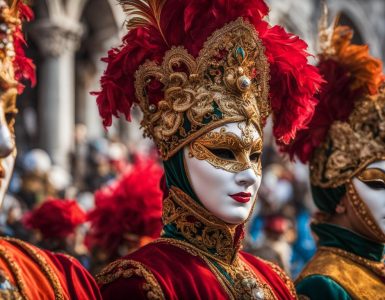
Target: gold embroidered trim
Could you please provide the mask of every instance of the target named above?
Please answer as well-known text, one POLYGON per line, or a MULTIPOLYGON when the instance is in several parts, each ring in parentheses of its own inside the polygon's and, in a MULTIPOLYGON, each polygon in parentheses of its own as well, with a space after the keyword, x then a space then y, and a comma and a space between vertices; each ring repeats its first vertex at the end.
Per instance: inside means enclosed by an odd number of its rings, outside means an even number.
POLYGON ((258 258, 270 266, 275 273, 280 277, 288 289, 292 297, 295 298, 297 297, 296 290, 293 282, 289 277, 280 267, 273 263, 269 261, 258 258))
POLYGON ((163 292, 159 283, 156 278, 152 273, 146 266, 139 262, 132 260, 122 259, 118 259, 103 269, 96 277, 98 284, 108 284, 120 278, 128 279, 134 276, 142 277, 144 280, 143 288, 146 293, 147 299, 152 300, 160 300, 165 299, 163 292))
POLYGON ((8 237, 4 239, 16 244, 22 248, 27 251, 27 252, 34 261, 37 262, 40 268, 46 276, 50 282, 55 294, 55 299, 60 300, 64 300, 64 292, 58 277, 53 269, 49 265, 47 261, 44 256, 39 253, 32 246, 27 243, 17 239, 8 237))
POLYGON ((311 177, 311 181, 313 185, 325 188, 334 188, 346 183, 350 179, 363 170, 366 166, 375 161, 385 159, 385 87, 384 85, 376 96, 368 96, 357 103, 347 122, 334 122, 329 130, 326 140, 321 146, 316 149, 310 163, 311 177))
MULTIPOLYGON (((214 253, 215 258, 228 263, 232 262, 241 245, 239 240, 234 245, 234 238, 237 225, 229 225, 214 216, 193 200, 189 196, 175 186, 171 187, 169 196, 163 201, 163 215, 162 217, 164 225, 173 224, 181 235, 191 244, 207 253, 214 253)), ((244 226, 242 224, 237 226, 244 226)))
POLYGON ((355 213, 363 222, 368 230, 374 234, 378 239, 380 241, 385 241, 385 235, 375 220, 366 204, 365 203, 358 194, 351 180, 346 184, 347 191, 347 195, 348 199, 352 205, 355 213))
POLYGON ((385 264, 384 260, 379 262, 370 260, 346 251, 338 248, 332 247, 322 246, 318 248, 320 249, 319 250, 327 251, 344 257, 350 260, 355 262, 360 265, 372 271, 376 274, 383 278, 385 278, 385 264))
POLYGON ((157 145, 164 160, 169 158, 192 140, 192 134, 196 137, 207 131, 209 125, 211 129, 218 127, 222 124, 246 120, 251 120, 259 129, 270 112, 270 105, 268 100, 269 88, 269 65, 263 45, 254 27, 243 19, 239 18, 213 33, 208 39, 196 59, 192 56, 182 47, 174 47, 165 53, 162 64, 158 65, 154 62, 147 62, 140 66, 135 75, 135 90, 139 105, 144 115, 141 123, 147 136, 152 137, 157 145), (164 98, 156 105, 150 103, 148 87, 155 82, 163 86, 164 98), (190 126, 184 126, 188 122, 190 126))
POLYGON ((321 246, 317 251, 313 258, 309 262, 296 280, 296 284, 297 284, 306 278, 315 275, 320 275, 328 277, 338 284, 350 295, 352 299, 365 299, 369 300, 374 299, 378 299, 379 295, 385 295, 385 290, 384 277, 377 273, 376 266, 380 266, 381 262, 370 261, 338 248, 321 246), (371 268, 375 265, 374 269, 371 268))
POLYGON ((26 293, 26 285, 23 279, 22 274, 20 267, 16 262, 9 254, 7 250, 4 246, 0 245, 0 255, 2 259, 6 262, 15 279, 17 286, 18 290, 17 290, 21 295, 23 299, 28 299, 28 295, 26 293))

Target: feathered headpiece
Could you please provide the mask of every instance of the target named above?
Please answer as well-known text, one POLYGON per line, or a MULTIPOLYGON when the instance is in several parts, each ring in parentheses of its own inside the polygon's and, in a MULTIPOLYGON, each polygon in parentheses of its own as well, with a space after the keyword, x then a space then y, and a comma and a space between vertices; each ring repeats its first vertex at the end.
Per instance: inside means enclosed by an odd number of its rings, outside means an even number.
POLYGON ((31 9, 20 0, 16 0, 8 1, 0 0, 0 96, 4 106, 4 112, 10 116, 9 125, 13 131, 13 118, 17 111, 16 106, 16 95, 22 93, 24 88, 23 81, 27 80, 31 82, 32 86, 35 85, 35 67, 31 59, 26 58, 23 47, 26 46, 22 31, 22 22, 31 20, 33 16, 31 9))
POLYGON ((297 156, 303 163, 310 161, 311 181, 313 185, 328 188, 340 186, 346 182, 371 162, 380 158, 385 159, 385 137, 384 133, 385 123, 385 91, 381 87, 384 82, 384 76, 382 72, 382 62, 371 56, 367 45, 355 45, 351 43, 353 35, 352 29, 346 26, 337 26, 335 21, 331 27, 327 27, 327 12, 321 21, 320 39, 321 43, 321 50, 318 67, 326 82, 322 87, 318 96, 319 101, 312 119, 307 129, 300 131, 293 143, 284 149, 293 157, 297 156))
POLYGON ((24 224, 27 228, 37 230, 41 233, 44 238, 53 239, 51 238, 58 239, 64 238, 73 233, 77 227, 86 221, 86 214, 79 206, 75 200, 59 199, 50 198, 43 202, 39 207, 28 213, 24 216, 23 221, 24 224))
POLYGON ((142 122, 146 135, 153 137, 165 161, 196 137, 226 123, 245 121, 252 121, 258 128, 262 128, 268 115, 273 112, 275 138, 282 143, 288 143, 295 135, 298 130, 304 128, 312 115, 316 101, 313 96, 322 81, 316 69, 307 62, 306 43, 296 36, 287 32, 279 26, 270 27, 264 19, 268 13, 268 6, 261 0, 215 0, 211 1, 195 0, 120 0, 121 4, 128 15, 127 27, 129 31, 120 47, 110 50, 105 61, 108 65, 101 82, 102 91, 96 93, 99 110, 105 126, 111 126, 112 117, 121 113, 130 120, 130 109, 134 103, 139 105, 144 114, 142 122))
POLYGON ((111 256, 117 255, 118 247, 132 244, 134 248, 141 246, 143 241, 147 241, 159 237, 162 227, 162 194, 159 183, 163 172, 161 168, 155 161, 138 157, 132 167, 115 182, 111 185, 101 189, 95 193, 95 209, 88 213, 88 218, 91 223, 91 228, 87 238, 87 243, 90 248, 98 246, 105 250, 111 256))

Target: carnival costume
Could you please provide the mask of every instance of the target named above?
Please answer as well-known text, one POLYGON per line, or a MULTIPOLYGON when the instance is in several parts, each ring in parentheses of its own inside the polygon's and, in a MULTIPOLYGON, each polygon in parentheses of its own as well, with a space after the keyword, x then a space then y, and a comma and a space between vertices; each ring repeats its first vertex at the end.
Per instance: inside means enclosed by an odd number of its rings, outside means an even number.
MULTIPOLYGON (((91 275, 74 259, 66 255, 52 253, 41 249, 17 239, 1 237, 0 242, 0 299, 101 299, 97 286, 91 275)), ((20 1, 10 1, 10 5, 5 1, 0 1, 0 73, 1 105, 5 110, 0 121, 2 126, 7 126, 12 134, 14 133, 14 124, 16 111, 16 95, 21 93, 23 89, 22 80, 28 79, 34 84, 34 66, 31 60, 25 57, 23 49, 24 41, 21 29, 21 21, 32 18, 32 11, 20 1)), ((17 152, 13 140, 11 152, 8 156, 2 153, 1 166, 10 155, 14 160, 17 152)), ((1 187, 7 187, 8 183, 6 179, 8 174, 4 174, 5 170, 1 169, 1 187)))
POLYGON ((375 190, 380 191, 385 188, 383 171, 378 168, 367 168, 371 163, 385 160, 385 99, 384 80, 381 61, 370 56, 368 46, 352 44, 353 31, 348 26, 327 26, 327 14, 324 15, 320 32, 321 50, 319 57, 319 68, 326 82, 322 88, 314 116, 307 129, 299 133, 294 143, 285 149, 292 156, 296 155, 302 162, 309 163, 311 184, 314 202, 321 212, 320 216, 311 226, 318 239, 318 251, 302 272, 296 282, 297 294, 304 299, 385 299, 385 267, 382 260, 384 249, 385 235, 365 202, 354 185, 354 177, 375 190), (328 222, 329 218, 335 213, 336 209, 343 197, 347 199, 358 221, 372 237, 365 236, 328 222))
POLYGON ((111 125, 113 115, 123 114, 129 119, 131 106, 136 102, 143 112, 142 126, 146 135, 153 139, 164 162, 168 192, 163 202, 163 230, 160 238, 129 255, 107 266, 97 277, 103 297, 107 299, 124 299, 129 295, 134 299, 295 299, 295 292, 289 278, 276 266, 240 251, 244 230, 244 222, 235 225, 226 223, 204 207, 192 187, 183 150, 188 150, 190 156, 230 173, 239 173, 248 169, 260 175, 260 158, 248 157, 254 151, 260 155, 262 144, 261 138, 255 144, 246 129, 240 140, 223 130, 212 131, 226 124, 243 122, 257 128, 259 135, 271 111, 274 119, 274 134, 279 142, 287 144, 295 135, 296 131, 304 127, 312 115, 315 103, 313 96, 321 81, 316 69, 307 63, 306 43, 278 26, 272 27, 262 18, 267 16, 268 8, 262 0, 238 1, 167 0, 163 1, 119 1, 129 16, 127 26, 129 30, 121 47, 111 50, 106 60, 108 66, 101 81, 102 91, 97 93, 97 102, 105 126, 111 125), (214 154, 214 148, 228 149, 237 158, 227 159, 214 154))

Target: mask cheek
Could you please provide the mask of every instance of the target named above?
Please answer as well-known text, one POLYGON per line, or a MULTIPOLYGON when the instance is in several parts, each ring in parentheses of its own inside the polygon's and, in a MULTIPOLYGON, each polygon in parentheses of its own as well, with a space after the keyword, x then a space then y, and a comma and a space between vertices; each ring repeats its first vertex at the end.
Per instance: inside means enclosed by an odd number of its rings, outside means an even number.
POLYGON ((376 224, 384 235, 385 233, 385 189, 374 189, 370 187, 366 184, 358 179, 359 178, 354 178, 352 181, 358 197, 360 198, 360 201, 364 202, 366 206, 368 211, 372 217, 376 224))

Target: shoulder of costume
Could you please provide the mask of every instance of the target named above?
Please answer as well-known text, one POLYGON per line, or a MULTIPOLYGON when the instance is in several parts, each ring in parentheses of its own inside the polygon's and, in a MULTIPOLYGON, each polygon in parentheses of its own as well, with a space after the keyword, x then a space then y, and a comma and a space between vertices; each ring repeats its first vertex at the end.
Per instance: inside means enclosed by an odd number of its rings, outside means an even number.
POLYGON ((84 267, 74 258, 68 255, 53 253, 49 251, 41 249, 24 241, 13 238, 0 238, 0 262, 1 270, 5 278, 17 288, 16 290, 25 298, 34 297, 30 292, 32 286, 38 289, 43 289, 43 293, 49 293, 45 289, 50 286, 51 291, 48 291, 58 299, 64 299, 70 295, 76 295, 80 298, 85 297, 92 300, 101 298, 96 282, 84 267), (41 284, 44 280, 48 285, 41 284), (38 281, 40 283, 38 287, 35 286, 38 281))
POLYGON ((297 282, 296 283, 296 289, 299 299, 305 299, 320 300, 327 299, 334 300, 332 299, 344 300, 348 300, 352 299, 346 290, 340 285, 328 276, 320 275, 311 275, 297 282))
POLYGON ((129 291, 137 295, 141 294, 145 296, 149 299, 165 299, 162 289, 157 279, 149 268, 144 264, 138 261, 131 259, 123 258, 115 261, 106 266, 96 277, 98 284, 102 286, 102 293, 104 298, 109 298, 104 294, 109 294, 109 288, 103 290, 103 286, 110 285, 116 293, 120 292, 114 288, 118 287, 122 279, 131 279, 130 281, 124 280, 124 290, 125 292, 129 291))
MULTIPOLYGON (((296 298, 296 294, 295 287, 292 281, 288 275, 277 265, 272 262, 254 256, 248 253, 242 252, 241 253, 244 259, 258 268, 258 270, 262 272, 264 276, 272 277, 280 280, 281 284, 283 284, 293 298, 296 298)), ((276 281, 269 281, 272 282, 278 282, 276 281)))

